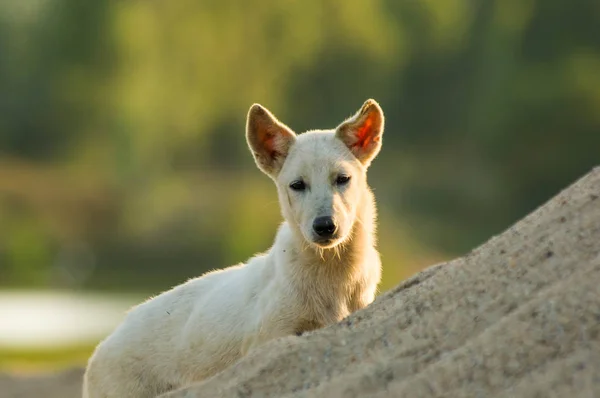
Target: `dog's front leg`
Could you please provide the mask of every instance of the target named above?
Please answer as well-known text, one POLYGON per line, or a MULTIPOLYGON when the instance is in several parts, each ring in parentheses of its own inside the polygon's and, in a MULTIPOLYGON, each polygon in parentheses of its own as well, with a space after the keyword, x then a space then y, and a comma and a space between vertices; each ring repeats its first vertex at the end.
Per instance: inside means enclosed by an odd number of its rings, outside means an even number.
POLYGON ((364 308, 373 302, 376 294, 376 285, 372 285, 370 286, 363 286, 359 288, 354 292, 350 298, 349 305, 350 312, 352 313, 360 309, 364 308))

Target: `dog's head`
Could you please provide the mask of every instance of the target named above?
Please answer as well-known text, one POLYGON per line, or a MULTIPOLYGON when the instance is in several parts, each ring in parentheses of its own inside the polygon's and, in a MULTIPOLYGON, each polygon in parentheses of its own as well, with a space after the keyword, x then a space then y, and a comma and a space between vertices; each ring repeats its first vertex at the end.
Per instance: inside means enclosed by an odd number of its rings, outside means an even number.
POLYGON ((331 248, 345 241, 349 236, 355 222, 358 208, 363 204, 364 194, 367 189, 366 170, 380 150, 384 123, 383 111, 374 100, 367 100, 358 112, 338 126, 335 130, 311 131, 297 136, 291 129, 279 121, 267 109, 255 103, 250 109, 247 120, 246 137, 258 167, 276 182, 283 215, 293 228, 301 232, 308 243, 320 248, 331 248))

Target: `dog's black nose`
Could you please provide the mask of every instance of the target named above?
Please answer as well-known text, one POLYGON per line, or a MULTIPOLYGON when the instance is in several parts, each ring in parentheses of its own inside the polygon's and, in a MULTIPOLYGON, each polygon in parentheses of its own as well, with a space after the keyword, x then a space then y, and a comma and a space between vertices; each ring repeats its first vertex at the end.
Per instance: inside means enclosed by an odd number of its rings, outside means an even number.
POLYGON ((331 216, 321 216, 323 217, 318 217, 314 220, 313 225, 313 229, 317 235, 324 238, 328 238, 332 236, 336 231, 337 227, 331 216))

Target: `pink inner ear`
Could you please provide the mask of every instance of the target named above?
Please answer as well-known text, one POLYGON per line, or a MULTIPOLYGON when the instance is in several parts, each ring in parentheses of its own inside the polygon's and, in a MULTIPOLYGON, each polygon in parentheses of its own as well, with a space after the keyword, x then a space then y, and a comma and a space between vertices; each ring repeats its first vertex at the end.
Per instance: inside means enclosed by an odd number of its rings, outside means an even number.
POLYGON ((271 133, 272 132, 267 132, 264 137, 263 142, 264 147, 267 151, 272 160, 273 159, 274 159, 280 155, 279 150, 278 152, 275 148, 275 134, 271 133))
POLYGON ((359 147, 364 150, 370 144, 373 139, 372 132, 371 130, 373 123, 372 117, 368 117, 365 121, 356 131, 356 142, 351 146, 355 147, 359 147))

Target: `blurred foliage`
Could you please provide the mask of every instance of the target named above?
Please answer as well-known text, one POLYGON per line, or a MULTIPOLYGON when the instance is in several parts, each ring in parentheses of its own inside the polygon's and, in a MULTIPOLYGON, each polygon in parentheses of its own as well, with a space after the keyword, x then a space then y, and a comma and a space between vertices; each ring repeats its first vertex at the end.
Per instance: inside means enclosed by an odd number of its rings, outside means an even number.
POLYGON ((0 371, 10 373, 17 373, 26 374, 38 372, 56 372, 68 369, 72 369, 75 366, 84 366, 94 350, 96 344, 91 344, 87 345, 78 345, 70 347, 64 347, 43 349, 41 348, 37 349, 33 348, 29 349, 11 349, 3 347, 0 348, 0 371))
POLYGON ((253 102, 261 102, 297 131, 334 127, 370 97, 377 98, 387 115, 384 149, 369 173, 381 211, 380 240, 384 263, 384 289, 423 266, 473 247, 526 214, 600 161, 600 3, 586 0, 464 0, 256 1, 127 1, 29 0, 0 2, 0 285, 153 290, 167 287, 206 270, 239 262, 270 245, 280 219, 274 187, 254 166, 243 136, 246 111, 253 102))

